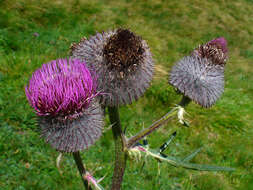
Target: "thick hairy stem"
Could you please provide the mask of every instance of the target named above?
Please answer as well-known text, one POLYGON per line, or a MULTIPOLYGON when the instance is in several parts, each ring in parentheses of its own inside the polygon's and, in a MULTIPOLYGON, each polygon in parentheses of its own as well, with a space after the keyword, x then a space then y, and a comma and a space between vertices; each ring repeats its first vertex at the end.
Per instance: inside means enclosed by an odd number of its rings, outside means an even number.
POLYGON ((123 180, 124 173, 126 165, 127 156, 124 150, 125 148, 125 139, 124 135, 122 131, 119 115, 118 107, 108 107, 109 114, 110 118, 110 121, 113 126, 112 127, 113 136, 115 144, 115 157, 114 172, 112 180, 112 185, 111 190, 118 190, 121 188, 121 184, 123 180))
MULTIPOLYGON (((139 141, 157 129, 171 119, 175 116, 177 115, 178 108, 174 108, 173 109, 163 116, 163 117, 156 121, 147 128, 144 129, 134 136, 130 138, 127 142, 127 148, 129 148, 136 144, 139 141)), ((179 104, 180 106, 184 107, 189 104, 191 100, 187 97, 186 98, 184 95, 179 104)))
POLYGON ((79 151, 78 152, 74 152, 73 155, 74 159, 78 169, 83 182, 84 186, 86 190, 92 190, 91 186, 90 188, 87 180, 85 177, 86 173, 86 169, 85 169, 81 159, 79 151))

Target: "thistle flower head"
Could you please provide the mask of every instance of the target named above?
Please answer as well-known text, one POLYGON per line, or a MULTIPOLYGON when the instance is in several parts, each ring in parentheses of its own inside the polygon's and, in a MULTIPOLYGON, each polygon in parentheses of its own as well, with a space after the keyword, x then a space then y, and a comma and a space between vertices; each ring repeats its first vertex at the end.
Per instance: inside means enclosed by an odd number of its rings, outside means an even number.
POLYGON ((208 42, 207 44, 201 45, 193 51, 192 55, 185 57, 175 64, 172 69, 170 76, 169 83, 177 89, 183 94, 191 99, 203 107, 207 108, 212 106, 222 94, 224 90, 224 67, 226 62, 227 56, 227 44, 225 39, 221 37, 208 42))
POLYGON ((77 44, 72 45, 71 50, 72 57, 87 61, 88 66, 95 69, 98 76, 98 90, 103 92, 105 95, 101 97, 103 103, 108 106, 116 106, 131 103, 142 95, 149 86, 153 73, 153 63, 150 51, 145 41, 127 29, 119 29, 114 31, 104 32, 102 34, 98 33, 87 40, 82 40, 77 44))
POLYGON ((27 98, 30 104, 35 110, 36 113, 39 117, 39 123, 42 134, 51 145, 59 151, 68 152, 73 152, 89 147, 101 134, 102 122, 102 118, 99 105, 95 99, 96 93, 96 82, 84 63, 77 60, 58 59, 44 65, 34 72, 25 90, 27 98), (87 136, 91 136, 89 140, 87 136))
POLYGON ((227 45, 227 41, 222 37, 209 41, 208 43, 201 45, 197 48, 196 47, 195 51, 192 53, 200 57, 210 59, 214 65, 215 64, 225 65, 227 58, 227 52, 228 54, 227 45))

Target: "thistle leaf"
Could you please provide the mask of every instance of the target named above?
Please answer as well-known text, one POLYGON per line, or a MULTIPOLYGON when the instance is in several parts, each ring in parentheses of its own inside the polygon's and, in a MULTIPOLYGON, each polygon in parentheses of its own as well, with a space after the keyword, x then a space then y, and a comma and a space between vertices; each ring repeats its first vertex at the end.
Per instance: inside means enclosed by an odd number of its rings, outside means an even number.
MULTIPOLYGON (((162 154, 162 155, 156 151, 150 149, 146 151, 146 155, 147 154, 161 161, 161 162, 164 161, 172 165, 172 166, 185 168, 188 169, 203 171, 233 171, 236 169, 232 168, 224 167, 200 164, 189 163, 181 160, 180 159, 162 154)), ((196 151, 188 157, 185 158, 187 158, 186 161, 188 160, 188 161, 194 156, 198 153, 196 152, 201 150, 198 150, 196 151)))
POLYGON ((185 157, 182 161, 184 162, 188 162, 194 158, 202 149, 202 147, 199 148, 189 155, 185 157))

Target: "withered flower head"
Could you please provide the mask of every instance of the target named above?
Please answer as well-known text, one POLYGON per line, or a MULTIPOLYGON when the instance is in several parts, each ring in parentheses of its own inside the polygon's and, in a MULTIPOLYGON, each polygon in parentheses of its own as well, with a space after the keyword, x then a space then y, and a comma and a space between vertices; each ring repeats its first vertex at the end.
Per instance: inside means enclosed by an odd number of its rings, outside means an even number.
POLYGON ((115 106, 132 103, 133 101, 138 99, 145 91, 149 86, 152 79, 153 71, 153 63, 150 51, 146 42, 127 29, 119 29, 114 31, 99 33, 87 40, 82 40, 70 48, 72 49, 71 53, 73 58, 77 58, 85 61, 89 67, 95 70, 98 75, 98 90, 105 94, 101 97, 102 103, 108 106, 115 106))
POLYGON ((170 76, 169 83, 177 89, 183 94, 203 107, 207 108, 212 106, 222 94, 224 90, 224 69, 227 58, 227 43, 225 39, 221 37, 208 42, 193 51, 192 55, 185 57, 175 64, 172 69, 170 76))
POLYGON ((34 72, 25 90, 27 98, 30 104, 34 108, 39 120, 39 124, 42 136, 56 149, 63 152, 75 152, 81 150, 86 149, 96 141, 101 135, 103 124, 103 118, 101 109, 96 97, 96 82, 92 77, 90 72, 84 63, 77 60, 58 59, 45 64, 34 72))

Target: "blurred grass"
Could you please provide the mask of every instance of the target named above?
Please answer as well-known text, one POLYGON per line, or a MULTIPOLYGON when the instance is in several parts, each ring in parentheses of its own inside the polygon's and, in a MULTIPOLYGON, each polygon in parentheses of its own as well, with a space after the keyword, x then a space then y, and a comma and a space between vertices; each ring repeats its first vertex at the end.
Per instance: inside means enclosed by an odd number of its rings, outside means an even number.
MULTIPOLYGON (((128 135, 133 134, 142 128, 142 122, 147 126, 165 113, 181 99, 167 83, 169 71, 173 63, 188 53, 199 44, 223 35, 228 41, 230 57, 226 69, 226 80, 225 93, 215 106, 207 110, 203 109, 192 103, 187 109, 191 123, 191 128, 183 128, 175 121, 170 123, 149 137, 150 147, 157 147, 165 141, 172 132, 178 131, 177 137, 166 153, 181 157, 204 145, 204 150, 195 158, 193 162, 233 167, 237 170, 231 173, 219 172, 200 172, 171 167, 165 164, 160 164, 160 175, 158 175, 158 163, 150 158, 141 171, 142 164, 129 161, 122 189, 157 189, 216 190, 253 189, 253 131, 252 127, 253 119, 253 63, 253 2, 244 0, 188 1, 138 0, 113 0, 109 1, 101 0, 76 0, 54 1, 44 0, 40 1, 32 0, 0 0, 0 189, 13 189, 17 190, 32 189, 80 189, 81 181, 71 156, 67 155, 63 158, 62 169, 62 174, 56 169, 55 162, 58 153, 40 139, 36 129, 36 118, 25 97, 24 88, 34 70, 44 63, 56 58, 68 56, 69 47, 72 42, 77 42, 83 36, 89 36, 101 31, 121 27, 128 28, 140 35, 148 42, 156 62, 156 73, 151 87, 147 91, 143 98, 131 105, 121 108, 121 114, 123 126, 128 126, 128 135)), ((110 185, 110 179, 112 175, 113 145, 111 141, 112 135, 109 130, 94 147, 82 153, 86 166, 94 173, 96 179, 108 174, 101 183, 107 190, 110 185)))

